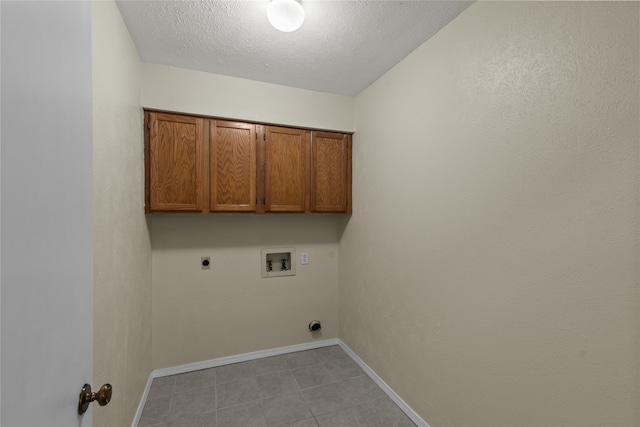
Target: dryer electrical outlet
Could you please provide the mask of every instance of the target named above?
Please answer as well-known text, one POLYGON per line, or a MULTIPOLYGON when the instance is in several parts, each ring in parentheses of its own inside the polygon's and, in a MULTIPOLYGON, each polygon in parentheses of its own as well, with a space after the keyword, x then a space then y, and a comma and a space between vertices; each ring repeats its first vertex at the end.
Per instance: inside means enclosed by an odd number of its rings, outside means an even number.
POLYGON ((290 248, 280 248, 262 249, 261 254, 261 277, 265 278, 268 277, 292 276, 296 274, 296 253, 295 248, 288 247, 290 248))

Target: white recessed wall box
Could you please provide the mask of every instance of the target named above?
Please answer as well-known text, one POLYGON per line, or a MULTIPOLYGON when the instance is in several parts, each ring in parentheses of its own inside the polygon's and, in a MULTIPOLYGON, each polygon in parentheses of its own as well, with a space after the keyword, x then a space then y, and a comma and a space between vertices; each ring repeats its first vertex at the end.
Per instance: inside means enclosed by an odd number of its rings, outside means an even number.
POLYGON ((295 248, 289 247, 285 248, 279 248, 261 249, 261 274, 262 278, 271 277, 292 276, 296 274, 295 266, 296 256, 295 248))

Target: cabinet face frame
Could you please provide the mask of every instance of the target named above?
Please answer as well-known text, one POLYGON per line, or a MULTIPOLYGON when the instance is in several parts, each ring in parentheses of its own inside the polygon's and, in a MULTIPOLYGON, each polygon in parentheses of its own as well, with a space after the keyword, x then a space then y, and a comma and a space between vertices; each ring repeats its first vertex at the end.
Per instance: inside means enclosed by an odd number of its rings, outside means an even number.
POLYGON ((145 149, 146 175, 146 188, 148 196, 145 211, 159 211, 203 212, 203 176, 204 172, 203 157, 203 119, 189 116, 152 112, 148 113, 149 135, 145 149), (162 143, 160 132, 161 122, 194 126, 193 135, 187 135, 193 138, 193 160, 191 185, 181 185, 180 177, 174 176, 171 184, 185 187, 192 188, 194 203, 174 202, 161 202, 164 186, 160 164, 166 160, 161 157, 161 151, 157 145, 162 143))
MULTIPOLYGON (((209 183, 210 187, 209 194, 209 207, 210 211, 233 212, 255 212, 257 203, 256 187, 257 175, 256 165, 257 153, 256 147, 257 139, 256 125, 247 123, 217 120, 209 120, 209 183), (245 200, 232 203, 219 203, 220 195, 218 183, 220 179, 227 179, 233 181, 234 186, 245 186, 248 191, 245 195, 245 200), (226 131, 233 133, 237 133, 240 135, 221 135, 226 131), (230 175, 225 178, 225 174, 230 175), (218 155, 222 152, 223 156, 218 155)), ((235 198, 237 194, 231 194, 231 198, 235 198)))
POLYGON ((338 133, 313 131, 311 141, 311 164, 310 173, 311 177, 310 208, 311 212, 342 213, 350 213, 351 205, 351 140, 350 135, 338 133), (335 147, 326 152, 323 146, 332 142, 335 147), (329 165, 324 162, 335 160, 339 165, 329 165), (327 153, 333 158, 327 159, 327 153), (331 199, 331 202, 321 199, 331 199), (333 184, 337 185, 334 191, 333 184), (339 150, 334 150, 336 145, 339 150))

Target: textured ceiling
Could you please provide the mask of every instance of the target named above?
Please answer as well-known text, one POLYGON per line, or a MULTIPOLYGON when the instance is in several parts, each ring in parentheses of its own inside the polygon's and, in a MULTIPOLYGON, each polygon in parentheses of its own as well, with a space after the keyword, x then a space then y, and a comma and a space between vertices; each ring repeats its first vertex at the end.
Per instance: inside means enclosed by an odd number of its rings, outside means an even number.
POLYGON ((118 6, 142 60, 149 62, 325 92, 355 96, 391 68, 465 9, 472 2, 444 1, 390 1, 368 0, 346 1, 302 0, 306 15, 305 22, 299 30, 291 33, 282 33, 270 26, 266 17, 267 0, 256 1, 205 0, 201 1, 141 1, 119 0, 118 6))

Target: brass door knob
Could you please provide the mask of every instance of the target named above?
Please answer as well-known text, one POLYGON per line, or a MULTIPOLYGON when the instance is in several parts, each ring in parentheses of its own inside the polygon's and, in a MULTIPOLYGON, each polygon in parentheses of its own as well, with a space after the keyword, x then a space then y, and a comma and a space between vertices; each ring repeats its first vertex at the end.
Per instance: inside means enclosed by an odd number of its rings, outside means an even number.
POLYGON ((87 410, 90 403, 97 400, 100 406, 105 406, 110 402, 112 395, 112 386, 109 384, 104 384, 97 393, 93 392, 89 384, 85 384, 82 389, 79 396, 78 412, 80 415, 84 414, 87 410))

